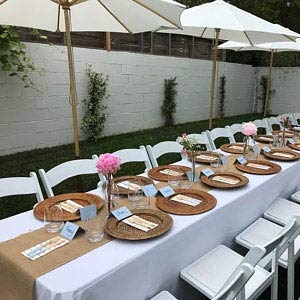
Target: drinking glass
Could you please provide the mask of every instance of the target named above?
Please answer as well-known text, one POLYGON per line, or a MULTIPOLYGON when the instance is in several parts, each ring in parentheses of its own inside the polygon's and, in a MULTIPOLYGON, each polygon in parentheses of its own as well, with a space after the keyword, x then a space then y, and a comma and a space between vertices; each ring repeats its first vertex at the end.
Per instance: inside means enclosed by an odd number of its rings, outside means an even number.
POLYGON ((138 207, 138 203, 143 197, 143 192, 141 188, 136 188, 136 185, 142 186, 142 182, 139 180, 133 180, 135 181, 130 181, 128 185, 128 199, 133 202, 134 206, 134 208, 136 208, 138 207))
POLYGON ((171 171, 180 173, 180 170, 178 166, 169 166, 168 183, 171 187, 177 187, 179 185, 180 181, 180 176, 174 176, 171 171))
POLYGON ((141 200, 136 201, 135 203, 135 205, 136 203, 135 208, 140 209, 148 209, 150 206, 150 198, 152 197, 147 197, 141 189, 141 191, 142 195, 140 199, 141 200))
POLYGON ((219 158, 215 160, 210 163, 210 166, 217 171, 218 171, 219 167, 220 169, 221 163, 221 159, 219 158))
POLYGON ((51 233, 55 233, 60 231, 63 227, 64 226, 63 217, 63 210, 58 206, 54 205, 50 207, 49 210, 45 211, 44 216, 44 226, 47 232, 51 233))
POLYGON ((184 189, 188 189, 192 186, 193 182, 187 179, 184 179, 180 181, 180 188, 184 189))
POLYGON ((89 242, 93 243, 98 242, 102 240, 104 236, 104 226, 107 219, 107 218, 99 213, 98 212, 94 218, 87 219, 85 228, 86 234, 86 236, 89 242))
POLYGON ((118 185, 116 183, 112 182, 111 185, 111 189, 112 193, 111 194, 111 198, 112 208, 115 209, 119 208, 120 204, 119 201, 120 203, 119 189, 118 185))

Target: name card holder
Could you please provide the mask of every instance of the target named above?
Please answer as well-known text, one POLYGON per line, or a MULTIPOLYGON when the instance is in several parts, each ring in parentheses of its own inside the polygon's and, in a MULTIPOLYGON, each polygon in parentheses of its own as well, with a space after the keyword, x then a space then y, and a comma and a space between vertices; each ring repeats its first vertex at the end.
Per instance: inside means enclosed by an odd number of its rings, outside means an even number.
POLYGON ((266 146, 262 148, 262 152, 266 152, 267 153, 271 152, 271 149, 268 147, 266 146))
POLYGON ((118 221, 119 219, 119 221, 124 219, 132 215, 131 211, 126 207, 124 207, 126 206, 122 207, 113 211, 112 210, 112 214, 118 221))
POLYGON ((166 198, 167 197, 171 196, 171 195, 175 194, 175 192, 172 188, 172 187, 168 185, 169 186, 167 186, 163 188, 159 189, 159 191, 162 195, 162 196, 166 198))
POLYGON ((73 240, 79 228, 79 226, 70 222, 66 222, 61 232, 61 235, 66 238, 70 240, 73 240))
POLYGON ((208 177, 214 174, 214 173, 211 169, 207 168, 208 169, 205 169, 201 171, 201 175, 208 177))
POLYGON ((244 164, 247 163, 247 160, 242 156, 240 157, 239 157, 236 159, 234 164, 238 164, 236 163, 240 164, 244 164))
POLYGON ((156 195, 158 191, 156 187, 152 184, 148 184, 150 185, 143 186, 142 189, 146 197, 151 197, 156 195))

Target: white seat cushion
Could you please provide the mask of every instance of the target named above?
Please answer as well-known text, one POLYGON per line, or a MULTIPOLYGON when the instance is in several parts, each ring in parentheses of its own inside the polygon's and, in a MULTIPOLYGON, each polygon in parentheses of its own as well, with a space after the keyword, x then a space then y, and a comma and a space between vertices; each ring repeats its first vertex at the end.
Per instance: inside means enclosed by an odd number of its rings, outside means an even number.
MULTIPOLYGON (((276 224, 272 222, 262 218, 257 220, 241 233, 236 237, 236 242, 241 245, 249 249, 255 246, 264 246, 264 245, 278 236, 283 227, 276 224)), ((295 240, 295 261, 299 257, 300 253, 300 237, 298 236, 295 240)), ((287 263, 288 251, 286 250, 280 258, 279 263, 282 267, 287 268, 287 263)))
POLYGON ((149 300, 178 300, 175 297, 168 292, 167 291, 163 291, 159 293, 159 294, 149 300))
POLYGON ((263 215, 265 218, 284 226, 290 219, 293 215, 300 215, 300 205, 290 201, 283 198, 277 198, 272 204, 263 215))
MULTIPOLYGON (((209 298, 213 298, 219 291, 243 259, 243 256, 226 247, 227 246, 220 245, 181 271, 180 276, 183 279, 209 298)), ((255 273, 251 278, 246 285, 246 292, 247 298, 255 292, 271 273, 258 266, 256 266, 255 273)))
POLYGON ((300 203, 300 191, 298 191, 292 195, 291 198, 293 201, 300 203))

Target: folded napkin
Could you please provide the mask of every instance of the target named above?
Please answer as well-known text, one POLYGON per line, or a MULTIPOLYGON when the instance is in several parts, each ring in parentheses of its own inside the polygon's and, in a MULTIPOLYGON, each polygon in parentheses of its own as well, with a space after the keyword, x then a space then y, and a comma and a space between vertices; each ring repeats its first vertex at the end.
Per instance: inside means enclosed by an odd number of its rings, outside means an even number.
POLYGON ((217 157, 205 155, 199 155, 197 156, 196 157, 196 158, 204 160, 211 160, 211 161, 219 159, 217 157))
POLYGON ((266 137, 259 137, 258 139, 263 141, 267 141, 271 142, 274 140, 272 138, 266 137))
POLYGON ((121 186, 120 187, 134 191, 141 189, 141 186, 137 184, 131 183, 128 181, 122 181, 124 182, 117 183, 117 186, 121 186))
POLYGON ((243 150, 243 146, 242 146, 232 145, 234 146, 229 146, 230 149, 243 150))
POLYGON ((164 169, 164 170, 159 171, 160 173, 172 176, 182 176, 183 174, 183 172, 179 172, 172 170, 168 169, 164 169))
POLYGON ((139 217, 135 215, 130 216, 130 217, 123 220, 121 221, 133 227, 141 230, 145 232, 149 232, 148 231, 153 229, 159 225, 139 217))
POLYGON ((286 153, 276 152, 274 152, 273 155, 285 158, 293 158, 294 156, 294 155, 286 153))
POLYGON ((195 207, 195 206, 199 205, 202 201, 198 199, 192 198, 184 195, 178 194, 170 199, 173 201, 174 201, 188 205, 195 207))
POLYGON ((60 209, 62 209, 71 213, 75 213, 81 208, 83 208, 83 206, 71 200, 67 200, 65 201, 60 203, 55 206, 62 208, 60 209))
POLYGON ((240 182, 239 181, 239 180, 232 179, 225 177, 220 176, 216 176, 212 178, 212 180, 220 182, 225 183, 232 185, 234 185, 240 182))
POLYGON ((246 166, 259 169, 266 170, 270 169, 271 167, 266 165, 262 165, 253 163, 248 163, 246 166))

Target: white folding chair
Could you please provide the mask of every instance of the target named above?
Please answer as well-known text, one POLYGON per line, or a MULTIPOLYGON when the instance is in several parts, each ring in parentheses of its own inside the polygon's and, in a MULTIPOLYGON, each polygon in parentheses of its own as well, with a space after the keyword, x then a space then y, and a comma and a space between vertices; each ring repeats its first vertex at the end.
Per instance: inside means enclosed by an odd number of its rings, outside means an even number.
POLYGON ((229 128, 217 128, 210 130, 211 131, 206 130, 206 133, 209 141, 211 145, 212 150, 216 150, 217 149, 214 140, 220 137, 224 137, 229 139, 230 143, 234 143, 236 142, 233 135, 230 130, 229 128))
POLYGON ((177 300, 177 298, 176 298, 171 294, 167 291, 163 291, 161 292, 149 300, 177 300))
POLYGON ((294 124, 296 124, 300 125, 300 121, 297 120, 300 120, 300 113, 294 113, 292 114, 293 116, 294 124))
POLYGON ((152 167, 158 167, 158 164, 157 159, 161 156, 165 154, 172 153, 181 153, 183 146, 178 143, 179 142, 173 141, 164 141, 153 146, 149 145, 146 146, 146 147, 152 167))
POLYGON ((271 118, 267 118, 267 121, 269 126, 272 132, 274 130, 273 125, 276 125, 280 127, 280 131, 281 129, 282 131, 283 127, 280 122, 278 117, 269 117, 271 118))
MULTIPOLYGON (((80 175, 93 174, 97 174, 96 166, 96 162, 97 156, 93 156, 93 159, 82 159, 69 161, 61 164, 53 168, 46 172, 44 169, 40 169, 39 172, 41 178, 46 191, 48 197, 53 197, 55 192, 51 189, 63 181, 72 177, 80 175)), ((98 175, 101 181, 102 178, 98 175)))
POLYGON ((113 154, 118 155, 121 159, 121 164, 132 162, 142 162, 144 163, 146 168, 145 172, 146 172, 151 169, 152 169, 152 166, 149 158, 147 152, 146 148, 144 146, 140 146, 140 149, 125 149, 119 150, 113 153, 113 154))
POLYGON ((267 119, 258 119, 254 121, 253 122, 259 130, 259 128, 261 128, 265 129, 267 135, 268 135, 272 134, 272 130, 269 125, 267 121, 267 119))
POLYGON ((212 149, 208 138, 206 133, 204 132, 200 133, 202 134, 195 134, 197 133, 189 134, 186 136, 189 137, 197 139, 199 142, 199 144, 204 145, 208 151, 212 151, 212 149))
POLYGON ((42 194, 41 190, 37 176, 35 172, 31 172, 29 177, 19 177, 1 178, 0 181, 0 198, 3 197, 7 196, 20 195, 35 194, 36 196, 37 202, 40 202, 44 200, 43 194, 42 194))
POLYGON ((291 200, 300 204, 300 190, 291 195, 291 200))

